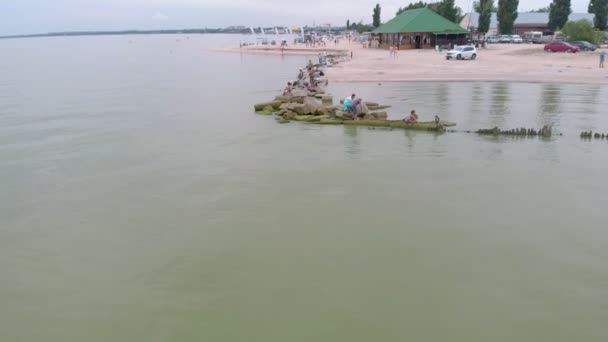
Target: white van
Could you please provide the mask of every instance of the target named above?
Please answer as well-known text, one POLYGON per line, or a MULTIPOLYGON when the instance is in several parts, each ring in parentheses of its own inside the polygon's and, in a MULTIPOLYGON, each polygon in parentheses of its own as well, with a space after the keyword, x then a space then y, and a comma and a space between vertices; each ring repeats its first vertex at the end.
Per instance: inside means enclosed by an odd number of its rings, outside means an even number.
POLYGON ((524 32, 523 37, 523 41, 527 43, 531 43, 540 44, 542 41, 543 37, 543 33, 538 31, 530 31, 528 32, 524 32))

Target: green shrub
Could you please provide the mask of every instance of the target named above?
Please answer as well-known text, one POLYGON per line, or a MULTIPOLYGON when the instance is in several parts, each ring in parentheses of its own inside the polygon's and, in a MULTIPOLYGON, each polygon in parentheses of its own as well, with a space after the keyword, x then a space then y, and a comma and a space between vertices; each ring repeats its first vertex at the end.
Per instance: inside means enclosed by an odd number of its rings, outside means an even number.
POLYGON ((583 19, 584 20, 572 21, 568 21, 560 31, 566 36, 568 40, 573 41, 587 41, 591 43, 596 44, 600 37, 600 32, 594 29, 593 23, 591 21, 583 19))

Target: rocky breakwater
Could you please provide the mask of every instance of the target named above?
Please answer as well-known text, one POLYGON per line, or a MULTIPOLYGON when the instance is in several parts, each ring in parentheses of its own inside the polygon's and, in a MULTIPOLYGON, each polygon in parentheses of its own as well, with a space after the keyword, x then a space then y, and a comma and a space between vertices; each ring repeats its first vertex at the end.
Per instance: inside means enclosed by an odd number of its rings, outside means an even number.
POLYGON ((371 102, 362 102, 357 109, 357 115, 344 111, 342 105, 333 105, 333 99, 330 95, 318 90, 315 94, 310 94, 296 90, 289 96, 278 96, 272 101, 254 105, 257 114, 266 115, 274 115, 279 123, 287 123, 291 121, 298 121, 326 125, 348 125, 378 127, 383 127, 437 131, 443 132, 446 127, 454 126, 454 123, 442 121, 408 123, 401 120, 388 120, 388 113, 381 110, 391 107, 371 102))

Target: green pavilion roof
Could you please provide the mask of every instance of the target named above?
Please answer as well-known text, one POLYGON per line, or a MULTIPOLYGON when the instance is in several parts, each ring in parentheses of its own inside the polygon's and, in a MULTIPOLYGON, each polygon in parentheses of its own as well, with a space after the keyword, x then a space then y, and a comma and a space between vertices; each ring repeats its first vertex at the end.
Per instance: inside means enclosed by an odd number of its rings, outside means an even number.
POLYGON ((468 31, 438 14, 428 8, 421 8, 405 11, 378 28, 373 33, 392 33, 412 32, 449 33, 467 33, 468 31))

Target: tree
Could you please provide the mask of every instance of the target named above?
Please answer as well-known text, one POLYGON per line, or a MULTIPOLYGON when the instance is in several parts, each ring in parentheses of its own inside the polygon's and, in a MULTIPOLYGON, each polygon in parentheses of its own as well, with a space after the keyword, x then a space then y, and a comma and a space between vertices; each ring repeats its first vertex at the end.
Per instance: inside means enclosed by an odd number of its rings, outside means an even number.
POLYGON ((552 0, 554 1, 550 4, 549 19, 548 25, 549 29, 556 31, 565 25, 571 12, 571 0, 552 0))
POLYGON ((373 10, 373 26, 376 28, 380 26, 381 20, 381 8, 379 4, 377 4, 373 10))
POLYGON ((546 6, 535 10, 531 10, 527 13, 549 13, 550 11, 550 6, 546 6))
POLYGON ((369 32, 373 30, 373 26, 364 24, 361 22, 357 23, 352 23, 351 25, 351 29, 356 31, 359 33, 369 32))
POLYGON ((608 6, 608 0, 591 0, 588 8, 588 12, 594 14, 594 27, 599 30, 603 31, 607 29, 608 6))
POLYGON ((501 34, 512 34, 514 21, 515 21, 518 15, 517 11, 519 0, 498 0, 498 12, 497 10, 498 28, 501 34))
POLYGON ((346 27, 347 30, 350 30, 350 20, 347 20, 346 27))
POLYGON ((477 13, 479 13, 478 25, 477 26, 477 31, 485 34, 489 31, 491 20, 491 16, 494 8, 495 8, 494 4, 494 0, 481 0, 474 3, 474 8, 477 13))
POLYGON ((397 12, 396 15, 399 15, 405 11, 420 8, 424 8, 429 7, 429 4, 423 1, 419 1, 417 2, 413 2, 409 4, 406 7, 402 8, 400 7, 397 12))
POLYGON ((455 5, 455 0, 443 0, 437 4, 436 12, 445 18, 453 22, 458 23, 462 19, 461 10, 458 6, 455 5))
POLYGON ((593 24, 591 21, 582 19, 584 20, 573 21, 569 21, 562 27, 561 31, 569 40, 576 41, 587 41, 592 43, 596 43, 598 39, 598 32, 594 30, 593 24))

